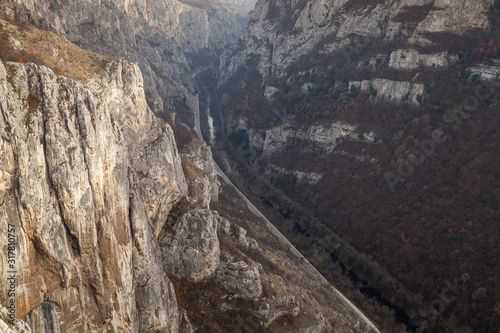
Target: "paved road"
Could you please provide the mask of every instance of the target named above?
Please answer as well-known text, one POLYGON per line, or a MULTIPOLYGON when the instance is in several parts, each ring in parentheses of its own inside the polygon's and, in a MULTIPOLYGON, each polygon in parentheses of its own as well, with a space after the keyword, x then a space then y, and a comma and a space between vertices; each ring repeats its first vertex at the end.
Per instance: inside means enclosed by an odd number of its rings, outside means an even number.
MULTIPOLYGON (((283 236, 279 230, 258 210, 244 194, 240 192, 238 188, 233 184, 213 159, 213 161, 216 171, 221 178, 236 191, 239 196, 244 200, 250 210, 264 221, 269 231, 280 241, 287 246, 292 253, 298 258, 300 259, 326 283, 330 286, 335 294, 343 301, 344 305, 351 309, 354 312, 375 332, 380 333, 380 332, 374 324, 350 301, 327 280, 296 248, 291 244, 287 238, 283 236)), ((195 110, 194 109, 195 118, 195 131, 199 138, 204 142, 203 136, 201 132, 200 121, 199 99, 199 95, 195 93, 194 100, 195 110)), ((194 76, 200 72, 200 71, 192 75, 194 76)))

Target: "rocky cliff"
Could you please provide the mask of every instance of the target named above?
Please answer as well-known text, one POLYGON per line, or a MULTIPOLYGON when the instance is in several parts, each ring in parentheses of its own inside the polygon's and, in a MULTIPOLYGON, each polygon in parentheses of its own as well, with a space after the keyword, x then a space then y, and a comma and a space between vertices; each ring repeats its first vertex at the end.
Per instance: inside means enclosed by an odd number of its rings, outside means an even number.
POLYGON ((172 120, 172 110, 179 112, 183 109, 191 110, 195 107, 191 103, 195 88, 190 71, 199 65, 197 59, 207 55, 212 56, 234 42, 238 38, 243 19, 240 12, 232 7, 215 2, 182 2, 174 0, 120 1, 97 1, 89 0, 76 2, 52 1, 8 0, 1 3, 0 14, 18 21, 28 22, 38 27, 56 32, 66 37, 72 42, 85 49, 95 52, 118 56, 138 64, 143 74, 147 101, 154 112, 172 120))
POLYGON ((2 50, 0 54, 0 152, 0 235, 2 240, 0 285, 8 287, 0 289, 0 327, 9 332, 230 332, 242 327, 248 331, 299 332, 369 332, 373 330, 300 258, 295 257, 287 246, 269 232, 264 225, 226 185, 219 199, 219 185, 209 147, 192 137, 179 151, 171 127, 154 115, 146 101, 142 75, 138 65, 119 59, 88 52, 78 48, 59 35, 2 19, 0 23, 2 50))
MULTIPOLYGON (((17 275, 15 300, 18 318, 29 318, 33 331, 39 331, 50 317, 59 319, 52 323, 54 331, 68 332, 112 330, 117 331, 150 330, 177 331, 182 317, 179 313, 172 285, 164 274, 154 229, 160 229, 173 205, 187 192, 187 186, 171 129, 152 114, 145 101, 142 76, 137 66, 121 60, 112 60, 82 52, 83 57, 94 57, 102 75, 89 78, 85 83, 58 76, 48 68, 31 64, 9 63, 1 64, 2 152, 2 231, 3 235, 11 224, 16 241, 15 254, 17 275)), ((2 290, 2 300, 8 300, 6 290, 2 290)), ((6 262, 5 253, 2 253, 3 266, 6 262)))
POLYGON ((302 57, 317 54, 329 54, 339 52, 338 56, 349 56, 353 53, 359 54, 359 48, 364 48, 371 41, 380 39, 386 42, 397 41, 417 46, 437 44, 433 41, 433 34, 462 34, 476 29, 488 30, 491 24, 489 13, 493 0, 472 1, 468 0, 453 1, 439 0, 369 1, 338 0, 332 1, 276 1, 262 0, 257 2, 255 9, 249 15, 244 32, 244 41, 242 46, 226 53, 221 64, 222 82, 232 75, 254 55, 259 57, 257 68, 263 79, 262 83, 266 85, 266 79, 273 75, 282 76, 287 68, 302 57), (349 49, 343 49, 348 45, 354 46, 349 49))
MULTIPOLYGON (((465 36, 468 41, 475 33, 486 33, 492 29, 491 10, 494 0, 468 1, 379 1, 373 2, 339 0, 335 1, 259 1, 247 18, 242 41, 221 56, 218 86, 221 92, 221 99, 228 109, 236 109, 226 114, 225 128, 228 134, 242 128, 250 133, 250 142, 264 142, 264 131, 255 131, 256 127, 272 126, 284 118, 288 121, 301 110, 289 110, 297 106, 283 105, 292 94, 308 102, 320 92, 334 93, 338 96, 346 91, 356 96, 359 92, 371 95, 371 101, 389 101, 395 104, 407 104, 418 108, 427 95, 428 91, 418 73, 420 69, 441 71, 464 60, 464 44, 457 41, 465 36), (241 104, 250 102, 258 109, 259 117, 266 120, 251 119, 241 112, 241 104), (394 70, 401 71, 397 76, 387 72, 394 70), (251 120, 259 126, 246 126, 251 120)), ((488 75, 491 70, 484 65, 481 74, 488 75)))

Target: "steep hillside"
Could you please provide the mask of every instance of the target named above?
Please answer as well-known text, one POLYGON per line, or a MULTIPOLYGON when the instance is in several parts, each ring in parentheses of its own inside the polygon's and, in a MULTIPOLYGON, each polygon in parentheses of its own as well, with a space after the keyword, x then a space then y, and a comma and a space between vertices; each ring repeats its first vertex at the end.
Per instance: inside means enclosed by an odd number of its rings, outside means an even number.
POLYGON ((269 231, 261 220, 224 184, 219 198, 219 183, 209 147, 185 132, 179 149, 170 126, 153 114, 146 101, 142 75, 137 65, 120 59, 88 52, 78 48, 59 35, 0 18, 0 231, 2 242, 0 259, 0 312, 0 328, 6 332, 232 332, 240 330, 255 332, 368 332, 374 331, 316 272, 269 231))
POLYGON ((276 224, 334 284, 338 286, 387 332, 413 331, 446 332, 497 332, 500 326, 500 265, 495 240, 498 236, 500 157, 498 146, 500 53, 500 1, 306 1, 260 0, 247 19, 243 41, 222 56, 217 90, 219 94, 209 109, 221 111, 215 119, 220 130, 216 156, 241 189, 258 204, 276 224))

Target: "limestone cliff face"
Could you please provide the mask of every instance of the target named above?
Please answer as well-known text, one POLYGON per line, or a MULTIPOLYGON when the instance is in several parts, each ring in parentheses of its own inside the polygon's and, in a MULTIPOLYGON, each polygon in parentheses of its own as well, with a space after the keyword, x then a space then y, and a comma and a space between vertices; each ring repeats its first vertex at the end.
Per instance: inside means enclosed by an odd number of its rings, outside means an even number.
POLYGON ((24 20, 44 29, 52 30, 66 37, 72 42, 85 49, 100 53, 115 55, 139 64, 144 76, 147 101, 155 113, 171 113, 176 103, 184 103, 194 95, 194 82, 189 73, 192 64, 186 56, 187 53, 196 54, 205 50, 212 53, 233 43, 238 37, 243 19, 231 8, 212 3, 202 6, 188 5, 175 0, 102 1, 90 0, 72 2, 58 1, 9 0, 1 2, 0 15, 12 18, 19 21, 24 20))
MULTIPOLYGON (((13 62, 0 63, 0 130, 2 158, 0 162, 1 236, 5 240, 9 224, 15 227, 17 241, 15 251, 16 279, 15 292, 17 327, 7 325, 7 310, 2 308, 0 325, 13 332, 191 332, 196 328, 231 332, 228 319, 234 312, 251 318, 243 324, 251 330, 302 329, 312 332, 331 332, 334 326, 338 332, 371 332, 370 328, 360 321, 312 271, 299 260, 291 258, 275 239, 263 247, 242 228, 230 222, 207 206, 217 199, 218 185, 209 182, 213 175, 213 164, 207 160, 206 146, 193 145, 181 160, 170 127, 154 116, 145 101, 141 76, 137 66, 122 60, 108 60, 103 67, 104 76, 100 79, 93 78, 83 83, 57 75, 47 67, 13 62), (185 288, 204 290, 193 296, 212 299, 209 305, 188 299, 194 295, 185 288), (201 313, 211 313, 211 319, 192 324, 190 318, 199 318, 201 304, 201 313), (174 289, 171 279, 189 284, 183 289, 174 289), (258 261, 271 262, 276 268, 263 267, 258 261), (212 289, 203 289, 207 283, 214 283, 212 289), (307 292, 315 289, 319 296, 307 292)), ((2 285, 8 285, 7 251, 4 247, 0 254, 2 285)), ((0 300, 3 305, 12 299, 4 288, 0 293, 0 300)), ((257 221, 251 228, 260 228, 260 237, 272 237, 257 221)), ((246 207, 242 202, 236 202, 233 207, 246 207)))
POLYGON ((234 40, 238 33, 236 18, 231 18, 230 9, 208 5, 203 7, 192 5, 188 5, 176 0, 102 1, 88 0, 71 3, 55 1, 10 0, 2 4, 2 12, 10 17, 27 19, 42 26, 50 28, 61 34, 65 34, 81 41, 93 33, 95 38, 99 38, 113 40, 115 45, 125 50, 136 42, 136 35, 151 36, 158 34, 162 35, 184 51, 196 51, 206 48, 220 48, 234 40))
POLYGON ((202 280, 213 275, 217 269, 220 262, 220 250, 219 241, 217 235, 217 229, 218 223, 216 218, 207 208, 188 211, 168 226, 160 236, 164 262, 167 266, 172 268, 174 275, 196 281, 202 280))
POLYGON ((277 126, 267 131, 262 151, 264 156, 272 155, 283 149, 292 139, 296 141, 304 142, 304 150, 322 149, 326 153, 331 153, 336 147, 341 140, 346 140, 350 138, 357 126, 350 125, 345 123, 340 122, 331 124, 329 126, 319 125, 313 125, 305 130, 296 128, 293 124, 285 123, 280 126, 277 126))
POLYGON ((219 2, 232 6, 236 6, 234 7, 240 8, 244 11, 248 11, 252 10, 256 2, 256 0, 222 0, 219 2))
MULTIPOLYGON (((7 230, 7 224, 15 225, 17 241, 16 253, 17 285, 17 316, 29 318, 32 329, 39 332, 47 317, 57 318, 56 331, 62 332, 105 331, 154 331, 175 332, 179 330, 180 316, 172 286, 163 272, 160 253, 153 229, 161 227, 173 205, 188 191, 171 128, 153 115, 146 103, 141 72, 136 65, 120 60, 103 60, 103 76, 90 79, 84 84, 55 74, 48 68, 31 64, 10 63, 0 64, 1 148, 1 209, 2 236, 7 230)), ((3 266, 2 285, 5 285, 7 267, 3 266)), ((6 263, 6 252, 2 251, 1 258, 2 266, 6 263)), ((1 290, 2 301, 7 300, 6 290, 1 290)))
POLYGON ((402 41, 421 46, 434 44, 430 36, 437 33, 461 34, 475 29, 487 30, 491 24, 487 13, 494 0, 462 0, 458 1, 438 0, 371 1, 366 3, 351 0, 313 1, 262 0, 257 2, 255 9, 251 12, 246 23, 243 46, 225 54, 221 62, 221 75, 223 83, 253 56, 259 56, 258 69, 263 78, 263 84, 266 85, 266 79, 272 75, 282 76, 288 67, 303 56, 307 56, 312 52, 327 54, 339 51, 349 44, 356 44, 357 49, 366 41, 381 39, 387 42, 394 41, 402 41))
POLYGON ((12 319, 9 316, 10 313, 8 309, 0 305, 0 328, 2 332, 9 333, 31 333, 31 330, 27 322, 21 321, 16 322, 15 325, 12 325, 8 322, 12 319))

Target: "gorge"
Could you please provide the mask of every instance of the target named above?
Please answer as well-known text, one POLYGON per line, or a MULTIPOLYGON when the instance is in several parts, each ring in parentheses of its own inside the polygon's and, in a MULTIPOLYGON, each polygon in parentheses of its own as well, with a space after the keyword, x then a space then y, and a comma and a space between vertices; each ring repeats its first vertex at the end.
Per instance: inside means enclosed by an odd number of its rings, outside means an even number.
POLYGON ((500 166, 498 146, 500 2, 492 0, 257 0, 87 0, 72 2, 53 0, 4 0, 0 5, 0 225, 1 263, 0 330, 8 332, 494 332, 500 329, 499 236, 500 166))

